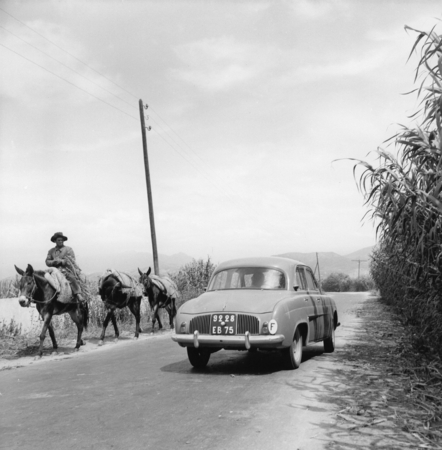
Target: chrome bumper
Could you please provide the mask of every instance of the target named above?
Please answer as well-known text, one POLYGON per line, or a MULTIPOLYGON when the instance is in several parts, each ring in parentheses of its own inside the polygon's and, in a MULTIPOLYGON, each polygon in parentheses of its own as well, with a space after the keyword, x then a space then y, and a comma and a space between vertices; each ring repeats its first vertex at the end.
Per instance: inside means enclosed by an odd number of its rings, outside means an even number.
POLYGON ((245 335, 237 335, 233 336, 225 335, 214 335, 200 334, 197 330, 192 334, 176 334, 172 336, 172 340, 185 347, 190 346, 197 348, 201 346, 217 347, 221 348, 228 347, 245 347, 248 351, 251 347, 268 346, 281 344, 286 339, 284 335, 264 335, 253 336, 246 332, 245 335))

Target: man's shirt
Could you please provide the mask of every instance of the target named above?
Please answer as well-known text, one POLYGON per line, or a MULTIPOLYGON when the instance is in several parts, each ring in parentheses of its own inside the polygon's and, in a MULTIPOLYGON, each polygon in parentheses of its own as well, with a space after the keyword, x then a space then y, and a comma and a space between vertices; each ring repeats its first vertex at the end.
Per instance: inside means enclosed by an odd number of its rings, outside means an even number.
POLYGON ((56 246, 56 247, 49 250, 46 260, 46 264, 48 267, 52 267, 60 265, 54 260, 59 259, 64 259, 69 258, 75 262, 75 255, 71 247, 65 246, 60 247, 56 246))

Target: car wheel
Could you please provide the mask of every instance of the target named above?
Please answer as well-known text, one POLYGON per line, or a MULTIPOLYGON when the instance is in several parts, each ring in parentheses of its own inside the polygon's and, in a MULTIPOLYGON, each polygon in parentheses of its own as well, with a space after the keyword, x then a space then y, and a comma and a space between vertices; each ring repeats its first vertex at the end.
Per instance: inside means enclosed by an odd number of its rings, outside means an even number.
POLYGON ((188 358, 193 367, 198 368, 205 368, 210 358, 210 352, 207 350, 209 349, 191 347, 187 347, 187 350, 188 358))
POLYGON ((303 347, 302 336, 298 328, 297 327, 295 334, 294 339, 290 347, 285 349, 285 357, 287 368, 291 370, 299 368, 302 360, 303 347))
POLYGON ((325 339, 324 340, 324 352, 327 353, 333 353, 335 349, 335 330, 334 325, 332 322, 331 331, 331 336, 325 339))

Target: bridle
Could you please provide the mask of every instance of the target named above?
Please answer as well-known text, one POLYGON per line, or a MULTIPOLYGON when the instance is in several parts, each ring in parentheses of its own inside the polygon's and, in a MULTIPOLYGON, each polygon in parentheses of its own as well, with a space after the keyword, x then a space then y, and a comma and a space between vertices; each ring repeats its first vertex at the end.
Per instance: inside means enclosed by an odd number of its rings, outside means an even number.
POLYGON ((143 287, 143 293, 146 298, 148 295, 149 288, 151 288, 151 281, 149 280, 149 276, 146 276, 144 273, 140 278, 140 282, 143 287), (147 285, 149 286, 146 286, 147 285))
POLYGON ((33 296, 38 288, 37 283, 34 276, 26 276, 33 279, 33 282, 34 284, 31 292, 30 295, 24 295, 24 296, 28 301, 30 303, 48 303, 52 301, 58 293, 56 290, 54 294, 49 300, 41 301, 34 299, 33 296))

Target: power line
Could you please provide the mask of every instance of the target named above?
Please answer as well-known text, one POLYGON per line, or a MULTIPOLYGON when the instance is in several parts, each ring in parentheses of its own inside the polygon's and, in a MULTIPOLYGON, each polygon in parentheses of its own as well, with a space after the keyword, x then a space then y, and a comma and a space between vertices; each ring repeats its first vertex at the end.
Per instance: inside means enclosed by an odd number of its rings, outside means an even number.
MULTIPOLYGON (((198 154, 195 153, 192 149, 154 109, 152 106, 151 108, 166 125, 189 149, 201 162, 196 164, 202 164, 202 168, 195 165, 196 161, 189 160, 185 155, 190 156, 161 125, 161 124, 154 119, 152 119, 168 136, 178 147, 179 151, 159 133, 157 133, 171 148, 207 180, 211 184, 217 189, 225 195, 228 190, 226 186, 221 187, 213 183, 213 180, 207 177, 206 172, 205 163, 198 154)), ((2 11, 24 26, 43 38, 73 58, 127 93, 135 98, 138 98, 132 93, 92 67, 29 26, 0 7, 1 12, 2 11)), ((5 48, 32 63, 88 94, 105 104, 113 108, 134 119, 138 120, 137 118, 91 93, 57 74, 6 46, 4 44, 0 44, 5 48)), ((130 106, 132 105, 106 89, 47 53, 31 44, 5 28, 0 26, 3 29, 37 50, 54 60, 65 67, 99 87, 130 106)), ((245 205, 238 202, 235 196, 232 197, 228 196, 235 203, 243 209, 247 209, 257 215, 266 222, 268 226, 274 227, 257 212, 250 209, 250 205, 245 205)))
POLYGON ((72 68, 62 62, 56 58, 47 53, 30 43, 25 40, 9 30, 0 25, 0 28, 14 36, 18 39, 24 42, 28 45, 32 47, 45 55, 78 75, 83 78, 87 80, 108 93, 132 107, 133 105, 115 94, 100 85, 84 75, 72 68))
MULTIPOLYGON (((11 17, 15 20, 35 33, 53 45, 73 58, 113 84, 137 100, 139 96, 137 96, 128 90, 116 83, 112 80, 83 61, 78 58, 74 55, 57 44, 52 41, 48 38, 40 33, 0 7, 0 10, 11 17)), ((185 143, 192 153, 196 155, 198 159, 200 159, 204 164, 204 162, 191 148, 173 129, 160 115, 152 106, 150 106, 152 111, 165 123, 168 128, 185 143)))
POLYGON ((137 120, 136 116, 132 116, 126 112, 115 106, 98 97, 84 89, 55 73, 26 57, 6 46, 5 45, 0 43, 1 46, 5 48, 26 60, 36 65, 46 71, 57 77, 80 90, 90 95, 96 99, 113 108, 132 118, 137 120))

